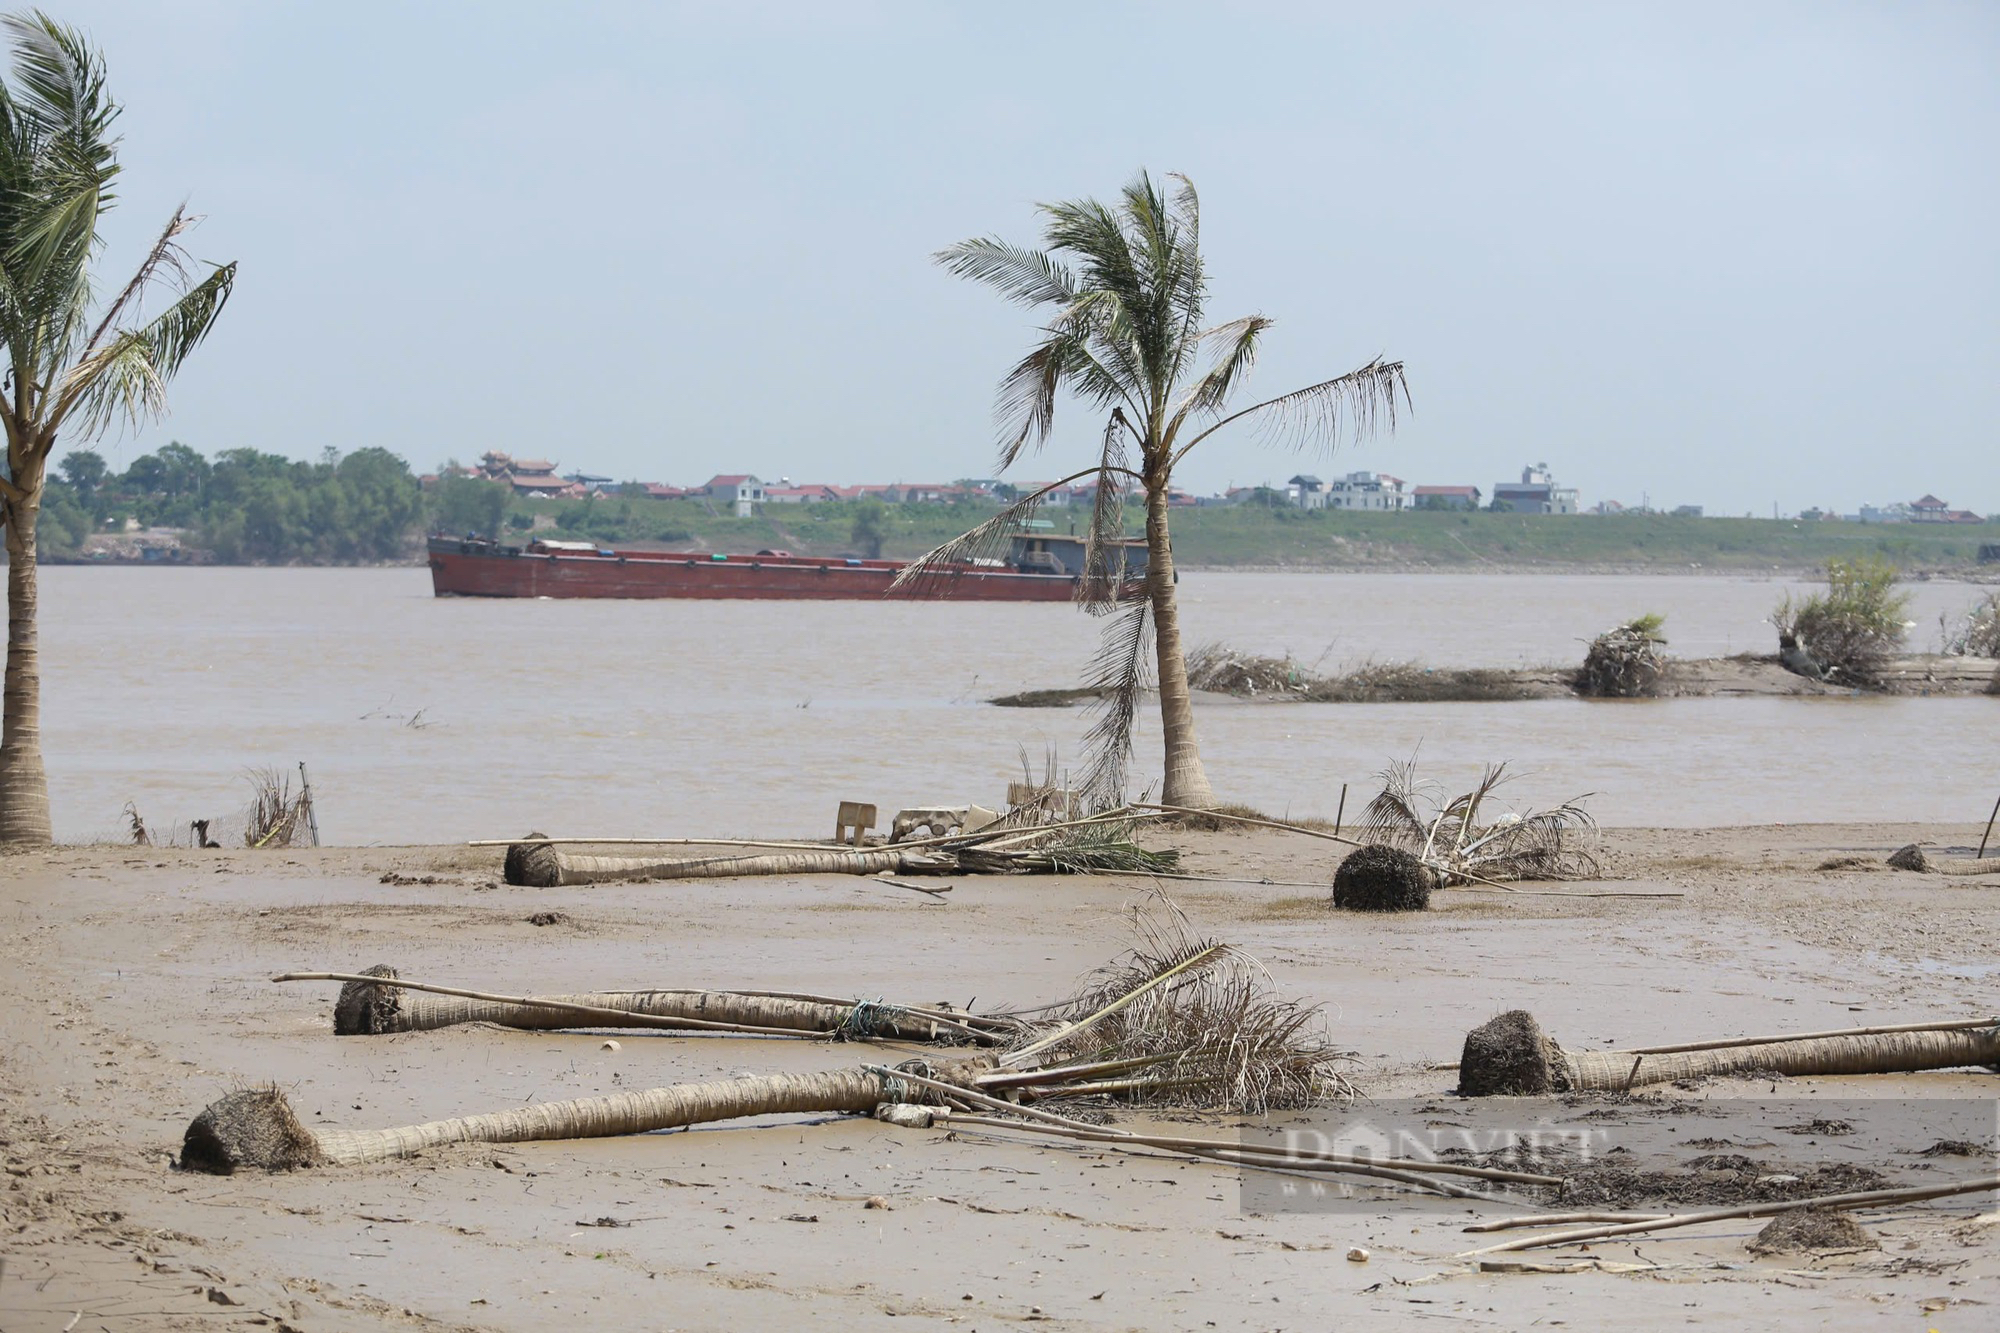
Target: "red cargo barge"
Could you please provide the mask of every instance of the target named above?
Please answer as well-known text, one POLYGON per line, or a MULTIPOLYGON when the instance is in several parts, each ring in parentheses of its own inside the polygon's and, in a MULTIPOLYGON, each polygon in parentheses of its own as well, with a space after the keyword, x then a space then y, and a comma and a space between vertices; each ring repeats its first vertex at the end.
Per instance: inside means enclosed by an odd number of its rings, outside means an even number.
MULTIPOLYGON (((926 581, 920 587, 890 590, 904 562, 838 557, 808 557, 768 550, 753 555, 619 550, 589 542, 540 540, 513 547, 483 539, 434 536, 427 543, 435 596, 553 598, 858 600, 879 598, 999 601, 1070 601, 1082 571, 1082 538, 1029 534, 1013 538, 1007 560, 950 567, 952 577, 926 581)), ((1126 546, 1126 577, 1141 577, 1145 556, 1143 542, 1126 546)))

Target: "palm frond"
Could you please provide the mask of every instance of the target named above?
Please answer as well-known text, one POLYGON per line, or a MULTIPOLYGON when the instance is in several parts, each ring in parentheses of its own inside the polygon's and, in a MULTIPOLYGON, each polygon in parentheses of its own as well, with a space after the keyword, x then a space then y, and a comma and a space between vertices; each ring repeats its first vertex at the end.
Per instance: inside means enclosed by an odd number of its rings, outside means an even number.
POLYGON ((1199 336, 1200 341, 1217 345, 1219 350, 1213 365, 1184 395, 1171 420, 1167 437, 1170 446, 1189 415, 1214 413, 1220 410, 1254 364, 1263 334, 1274 322, 1260 315, 1242 318, 1203 332, 1199 336))
POLYGON ((1315 447, 1330 451, 1342 441, 1369 437, 1379 428, 1395 429, 1398 394, 1407 407, 1409 399, 1402 363, 1376 360, 1352 372, 1251 406, 1225 416, 1178 449, 1176 460, 1215 432, 1235 422, 1253 419, 1269 438, 1293 448, 1315 447))
POLYGON ((1087 805, 1096 809, 1109 809, 1122 803, 1131 756, 1133 731, 1149 676, 1147 669, 1152 639, 1151 600, 1142 594, 1125 601, 1123 613, 1106 621, 1101 645, 1086 678, 1086 687, 1100 692, 1096 718, 1085 737, 1086 765, 1079 784, 1087 805))
POLYGON ((1125 380, 1101 362, 1093 347, 1089 327, 1065 327, 1060 321, 1046 330, 1049 335, 1008 372, 998 388, 994 415, 1000 427, 998 466, 1003 473, 1030 447, 1039 449, 1052 430, 1056 400, 1066 387, 1100 408, 1132 400, 1125 380))
POLYGON ((81 432, 86 438, 99 433, 121 414, 136 425, 165 409, 165 386, 195 348, 204 340, 232 292, 236 264, 221 265, 146 325, 114 333, 96 352, 76 363, 65 375, 57 401, 50 413, 51 423, 60 423, 75 413, 81 413, 81 432))
POLYGON ((1124 581, 1123 538, 1123 513, 1127 488, 1124 483, 1130 475, 1124 441, 1132 426, 1121 410, 1114 408, 1108 418, 1103 436, 1091 520, 1087 531, 1083 560, 1083 574, 1076 587, 1074 600, 1093 614, 1105 614, 1116 608, 1124 581))
POLYGON ((1487 766, 1473 789, 1444 799, 1435 783, 1417 781, 1413 764, 1393 764, 1381 776, 1384 788, 1368 805, 1361 820, 1362 840, 1409 850, 1448 883, 1474 876, 1480 879, 1580 879, 1597 877, 1601 869, 1592 846, 1597 825, 1582 805, 1586 794, 1548 809, 1521 814, 1508 811, 1491 818, 1485 813, 1495 791, 1510 779, 1504 764, 1487 766))
POLYGON ((997 238, 973 238, 936 253, 932 259, 955 275, 988 284, 1018 304, 1031 307, 1042 304, 1074 302, 1079 294, 1074 276, 1049 254, 1009 244, 997 238))
POLYGON ((1003 1066, 1128 1066, 1131 1075, 1111 1083, 1058 1084, 1035 1090, 1038 1098, 1111 1094, 1137 1104, 1220 1107, 1254 1113, 1278 1107, 1302 1107, 1351 1091, 1338 1069, 1342 1058, 1327 1039, 1319 1009, 1272 997, 1263 968, 1231 945, 1199 935, 1171 901, 1156 893, 1148 905, 1132 909, 1139 942, 1128 954, 1088 977, 1068 1005, 1052 1012, 1057 1025, 1003 1058, 1003 1066))
POLYGON ((177 208, 137 269, 117 296, 108 304, 83 349, 83 354, 87 357, 124 313, 127 306, 142 300, 147 289, 164 273, 184 288, 190 275, 187 268, 188 258, 177 239, 201 221, 198 216, 189 215, 183 205, 177 208))
POLYGON ((0 16, 15 45, 13 79, 7 94, 10 123, 16 127, 25 173, 38 186, 27 196, 42 201, 32 218, 8 229, 11 243, 6 260, 27 287, 39 286, 45 278, 84 264, 95 241, 97 218, 113 201, 108 187, 119 171, 109 130, 120 110, 105 92, 105 66, 76 33, 38 12, 0 16))
POLYGON ((1045 485, 1014 500, 989 519, 904 566, 891 583, 891 589, 913 588, 926 592, 941 593, 970 567, 994 560, 1009 547, 1012 539, 1034 515, 1052 492, 1099 471, 1090 468, 1045 485))

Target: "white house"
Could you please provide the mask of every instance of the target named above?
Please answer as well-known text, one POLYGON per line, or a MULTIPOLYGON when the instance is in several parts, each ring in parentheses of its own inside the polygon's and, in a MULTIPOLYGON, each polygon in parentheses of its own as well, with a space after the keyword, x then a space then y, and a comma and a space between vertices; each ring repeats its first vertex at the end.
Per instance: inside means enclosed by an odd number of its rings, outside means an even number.
POLYGON ((722 474, 711 478, 702 490, 708 499, 719 506, 730 505, 736 518, 754 517, 754 507, 767 499, 763 483, 752 474, 722 474))
POLYGON ((1354 472, 1333 481, 1327 486, 1325 506, 1334 509, 1385 511, 1401 511, 1411 507, 1411 499, 1403 480, 1389 475, 1366 472, 1354 472))

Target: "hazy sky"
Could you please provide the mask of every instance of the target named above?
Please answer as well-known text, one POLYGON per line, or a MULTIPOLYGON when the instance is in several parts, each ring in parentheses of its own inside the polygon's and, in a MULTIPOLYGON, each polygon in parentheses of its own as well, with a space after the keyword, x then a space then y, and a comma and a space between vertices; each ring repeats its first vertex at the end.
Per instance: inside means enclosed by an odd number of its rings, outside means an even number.
MULTIPOLYGON (((1542 459, 1585 498, 1768 512, 1938 496, 1988 513, 2000 504, 2000 6, 1988 3, 1343 6, 1332 4, 413 4, 48 0, 103 48, 124 116, 124 179, 108 260, 119 276, 177 201, 208 215, 194 253, 242 262, 236 297, 176 386, 165 426, 102 446, 116 464, 167 440, 295 454, 381 444, 422 467, 496 448, 616 476, 692 484, 719 470, 827 481, 936 480, 991 472, 993 386, 1032 336, 1030 316, 932 266, 930 252, 975 233, 1035 240, 1034 202, 1115 191, 1137 168, 1188 173, 1200 187, 1217 320, 1258 310, 1278 320, 1249 391, 1273 394, 1386 354, 1406 362, 1417 414, 1396 436, 1304 463, 1245 437, 1217 436, 1179 474, 1195 490, 1361 468, 1485 488, 1542 459)), ((1016 468, 1031 479, 1083 467, 1097 427, 1073 406, 1049 455, 1016 468)))

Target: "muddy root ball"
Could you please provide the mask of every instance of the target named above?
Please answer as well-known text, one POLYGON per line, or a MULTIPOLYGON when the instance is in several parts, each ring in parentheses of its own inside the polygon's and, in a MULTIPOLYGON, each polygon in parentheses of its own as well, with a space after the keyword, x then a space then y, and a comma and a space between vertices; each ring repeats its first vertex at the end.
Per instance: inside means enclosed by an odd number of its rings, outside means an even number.
POLYGON ((1412 853, 1388 846, 1372 845, 1357 849, 1340 863, 1334 877, 1332 903, 1337 909, 1384 912, 1425 911, 1436 879, 1433 873, 1412 853))
POLYGON ((1921 847, 1916 844, 1910 844, 1898 849, 1887 858, 1887 865, 1896 869, 1921 873, 1927 873, 1933 868, 1921 847))
POLYGON ((312 1134, 298 1120, 282 1093, 273 1086, 235 1092, 211 1104, 191 1123, 185 1135, 179 1162, 180 1169, 224 1176, 243 1169, 289 1170, 318 1165, 325 1160, 312 1134))
POLYGON ((1748 1248, 1756 1254, 1777 1254, 1835 1250, 1877 1250, 1880 1245, 1848 1212, 1824 1208, 1803 1208, 1781 1213, 1770 1221, 1749 1243, 1748 1248))
MULTIPOLYGON (((378 1035, 404 1031, 400 988, 375 982, 350 981, 344 984, 337 998, 334 1014, 335 1035, 378 1035)), ((397 975, 395 969, 387 965, 377 965, 363 970, 362 975, 393 981, 397 975)))
POLYGON ((1521 1009, 1502 1014, 1468 1033, 1461 1054, 1459 1094, 1463 1096, 1538 1096, 1565 1090, 1570 1082, 1565 1073, 1566 1065, 1555 1042, 1545 1035, 1532 1015, 1521 1009))
MULTIPOLYGON (((508 885, 533 887, 554 887, 560 884, 560 858, 555 848, 547 842, 525 841, 509 845, 504 858, 503 879, 508 885)), ((529 839, 538 839, 544 835, 530 834, 529 839)))

